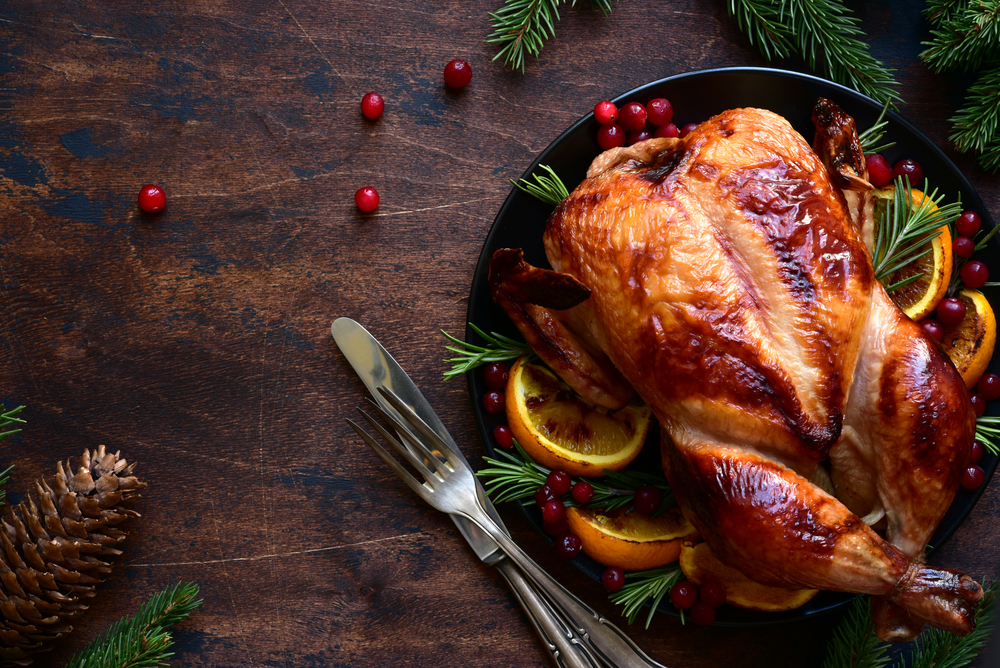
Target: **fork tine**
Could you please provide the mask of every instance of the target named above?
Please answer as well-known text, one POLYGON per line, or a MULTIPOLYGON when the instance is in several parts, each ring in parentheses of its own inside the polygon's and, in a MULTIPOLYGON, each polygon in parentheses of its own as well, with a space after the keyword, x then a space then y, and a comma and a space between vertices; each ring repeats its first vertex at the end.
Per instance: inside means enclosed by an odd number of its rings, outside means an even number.
POLYGON ((466 467, 466 463, 458 458, 448 445, 407 405, 394 394, 381 385, 378 390, 387 401, 398 411, 400 415, 433 445, 435 446, 453 468, 466 467))
POLYGON ((366 398, 369 403, 386 421, 390 422, 400 435, 426 458, 433 462, 440 475, 440 470, 446 462, 446 458, 443 452, 439 449, 438 454, 432 451, 422 442, 414 437, 409 428, 405 426, 394 416, 384 409, 377 403, 371 399, 366 398))
POLYGON ((412 476, 408 471, 377 442, 352 420, 348 418, 347 421, 358 434, 380 457, 384 462, 390 466, 405 483, 423 499, 427 502, 436 507, 432 500, 432 493, 412 476))
MULTIPOLYGON (((436 475, 417 457, 400 443, 372 417, 370 416, 360 408, 356 409, 376 431, 385 439, 394 446, 397 451, 406 458, 409 463, 418 469, 430 486, 433 488, 433 481, 442 480, 441 475, 436 475)), ((380 410, 384 417, 389 417, 384 412, 380 410)), ((376 408, 379 408, 376 403, 376 408)))

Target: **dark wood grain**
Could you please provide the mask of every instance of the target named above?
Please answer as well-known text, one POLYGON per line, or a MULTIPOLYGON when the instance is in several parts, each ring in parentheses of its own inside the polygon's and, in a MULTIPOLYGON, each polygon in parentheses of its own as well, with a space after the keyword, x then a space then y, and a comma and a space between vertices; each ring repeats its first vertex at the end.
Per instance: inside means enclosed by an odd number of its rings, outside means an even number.
MULTIPOLYGON (((333 318, 348 315, 368 325, 416 380, 475 464, 482 461, 464 381, 441 382, 442 329, 462 333, 472 272, 485 234, 510 185, 543 148, 598 101, 659 77, 709 67, 765 64, 718 2, 632 0, 615 4, 613 16, 566 7, 555 38, 522 76, 491 63, 487 15, 501 0, 429 3, 292 0, 228 2, 81 3, 7 1, 0 15, 0 401, 28 405, 26 431, 2 445, 2 464, 15 464, 14 497, 58 461, 102 442, 136 460, 149 485, 122 562, 77 630, 39 664, 57 665, 154 591, 181 578, 200 582, 206 603, 178 634, 176 666, 547 666, 547 657, 499 576, 473 558, 446 517, 428 510, 359 443, 345 423, 364 392, 328 335, 333 318), (138 213, 134 197, 144 182, 160 183, 169 195, 167 210, 155 217, 138 213), (442 66, 456 56, 471 62, 475 80, 461 92, 444 88, 442 66), (358 114, 360 97, 371 89, 386 97, 386 115, 371 123, 358 114), (358 214, 352 193, 364 184, 378 187, 383 203, 373 215, 358 214)), ((762 630, 683 627, 668 618, 631 633, 650 654, 672 668, 817 666, 837 616, 762 630)), ((942 147, 967 78, 931 75, 915 58, 925 31, 918 2, 858 4, 876 55, 897 68, 907 116, 942 147)), ((936 561, 980 576, 997 571, 1000 494, 996 483, 936 561)), ((599 586, 562 564, 516 513, 502 510, 517 541, 603 613, 618 618, 599 586)), ((995 214, 1000 210, 1000 182, 948 148, 995 214)))

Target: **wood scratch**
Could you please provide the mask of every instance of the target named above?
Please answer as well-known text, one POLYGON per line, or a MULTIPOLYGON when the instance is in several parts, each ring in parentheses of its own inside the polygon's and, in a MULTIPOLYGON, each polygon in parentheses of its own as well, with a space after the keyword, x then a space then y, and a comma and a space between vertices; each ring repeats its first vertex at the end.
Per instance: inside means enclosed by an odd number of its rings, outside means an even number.
POLYGON ((418 209, 372 214, 372 217, 384 217, 402 215, 427 211, 454 207, 477 202, 498 199, 502 196, 497 195, 489 197, 475 199, 461 202, 457 202, 443 205, 429 207, 418 209))
MULTIPOLYGON (((243 645, 244 651, 250 661, 251 666, 255 665, 253 655, 249 650, 246 630, 237 607, 230 577, 225 567, 223 565, 223 573, 229 594, 231 608, 238 627, 243 645)), ((209 501, 215 526, 220 558, 217 562, 223 564, 229 561, 224 558, 223 545, 217 512, 215 506, 214 501, 209 501)))
MULTIPOLYGON (((278 1, 301 31, 327 64, 346 85, 347 80, 324 53, 298 20, 292 13, 285 4, 283 0, 278 0, 278 1)), ((356 96, 352 91, 352 96, 356 97, 356 96)))
POLYGON ((196 561, 140 563, 127 563, 122 566, 130 568, 151 567, 169 567, 207 565, 240 562, 252 562, 327 552, 397 540, 406 540, 422 536, 422 533, 411 533, 341 545, 337 545, 286 552, 232 558, 196 561))

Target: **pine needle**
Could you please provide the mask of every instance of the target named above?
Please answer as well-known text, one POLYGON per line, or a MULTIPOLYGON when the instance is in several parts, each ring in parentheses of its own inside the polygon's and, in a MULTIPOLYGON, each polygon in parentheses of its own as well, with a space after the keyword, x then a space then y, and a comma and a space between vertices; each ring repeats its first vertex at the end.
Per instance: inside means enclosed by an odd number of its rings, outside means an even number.
POLYGON ((821 668, 881 668, 889 663, 888 653, 889 645, 878 640, 876 636, 868 596, 857 596, 850 611, 837 626, 831 639, 828 643, 826 656, 821 668))
POLYGON ((168 650, 174 645, 169 630, 185 618, 203 602, 195 599, 199 592, 198 586, 193 583, 180 582, 154 595, 150 600, 143 604, 134 616, 126 617, 114 623, 105 634, 91 644, 67 663, 65 668, 150 668, 168 665, 166 660, 174 654, 168 650))
POLYGON ((532 174, 535 184, 523 179, 516 182, 511 179, 511 183, 519 189, 546 203, 557 206, 569 195, 568 189, 552 168, 546 165, 539 165, 540 169, 547 171, 550 176, 532 174))
POLYGON ((1000 0, 977 0, 960 8, 956 8, 931 31, 931 40, 921 43, 929 48, 920 54, 920 58, 933 70, 939 73, 946 70, 957 69, 968 71, 974 71, 1000 54, 1000 0))
POLYGON ((642 607, 649 601, 650 609, 644 628, 648 629, 652 619, 661 601, 683 574, 678 563, 663 568, 645 571, 640 571, 626 574, 626 583, 622 589, 608 596, 613 603, 624 606, 622 613, 630 625, 634 622, 642 607))
POLYGON ((979 153, 979 161, 985 170, 995 173, 1000 170, 1000 91, 1000 64, 986 71, 968 91, 962 107, 951 119, 953 129, 949 137, 959 151, 964 152, 971 150, 979 153))
POLYGON ((24 409, 23 405, 10 410, 0 412, 0 440, 21 431, 21 428, 9 429, 12 424, 26 424, 25 420, 16 416, 24 409))

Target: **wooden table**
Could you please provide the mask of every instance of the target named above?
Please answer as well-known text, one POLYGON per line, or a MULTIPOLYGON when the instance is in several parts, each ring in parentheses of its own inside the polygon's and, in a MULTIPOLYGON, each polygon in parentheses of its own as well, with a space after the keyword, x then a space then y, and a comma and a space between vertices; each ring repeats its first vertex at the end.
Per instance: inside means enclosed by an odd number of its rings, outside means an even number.
MULTIPOLYGON (((487 14, 500 0, 437 3, 282 0, 264 2, 40 3, 12 0, 0 8, 0 397, 7 406, 26 404, 27 429, 3 445, 3 462, 17 465, 10 491, 17 499, 35 476, 50 475, 56 462, 102 442, 136 460, 149 484, 121 564, 78 629, 39 665, 57 665, 156 590, 179 579, 199 582, 206 602, 178 634, 176 666, 547 666, 547 658, 499 576, 474 559, 446 516, 430 511, 359 444, 345 422, 364 392, 330 338, 331 319, 345 314, 366 323, 411 373, 476 465, 482 460, 464 380, 442 383, 442 329, 462 334, 473 267, 489 226, 515 178, 562 130, 602 100, 650 80, 691 70, 734 65, 766 65, 719 2, 620 2, 612 16, 566 7, 555 38, 522 76, 491 62, 487 14), (147 217, 135 205, 137 191, 147 181, 162 184, 169 196, 166 212, 147 217), (461 92, 444 89, 442 66, 455 57, 471 62, 475 80, 461 92), (377 186, 383 200, 375 215, 359 215, 352 194, 363 185, 377 186), (370 123, 358 114, 361 96, 372 89, 386 98, 385 116, 370 123)), ((917 1, 862 6, 874 53, 897 69, 907 115, 966 171, 995 216, 1000 212, 1000 182, 948 147, 946 121, 960 103, 967 78, 931 75, 916 58, 925 29, 917 1)), ((631 633, 651 655, 672 667, 817 666, 837 615, 764 630, 683 627, 665 617, 631 633)), ((1000 489, 996 484, 935 560, 978 576, 996 572, 1000 489)), ((502 510, 518 543, 605 614, 618 617, 599 586, 561 563, 515 512, 502 510)))

